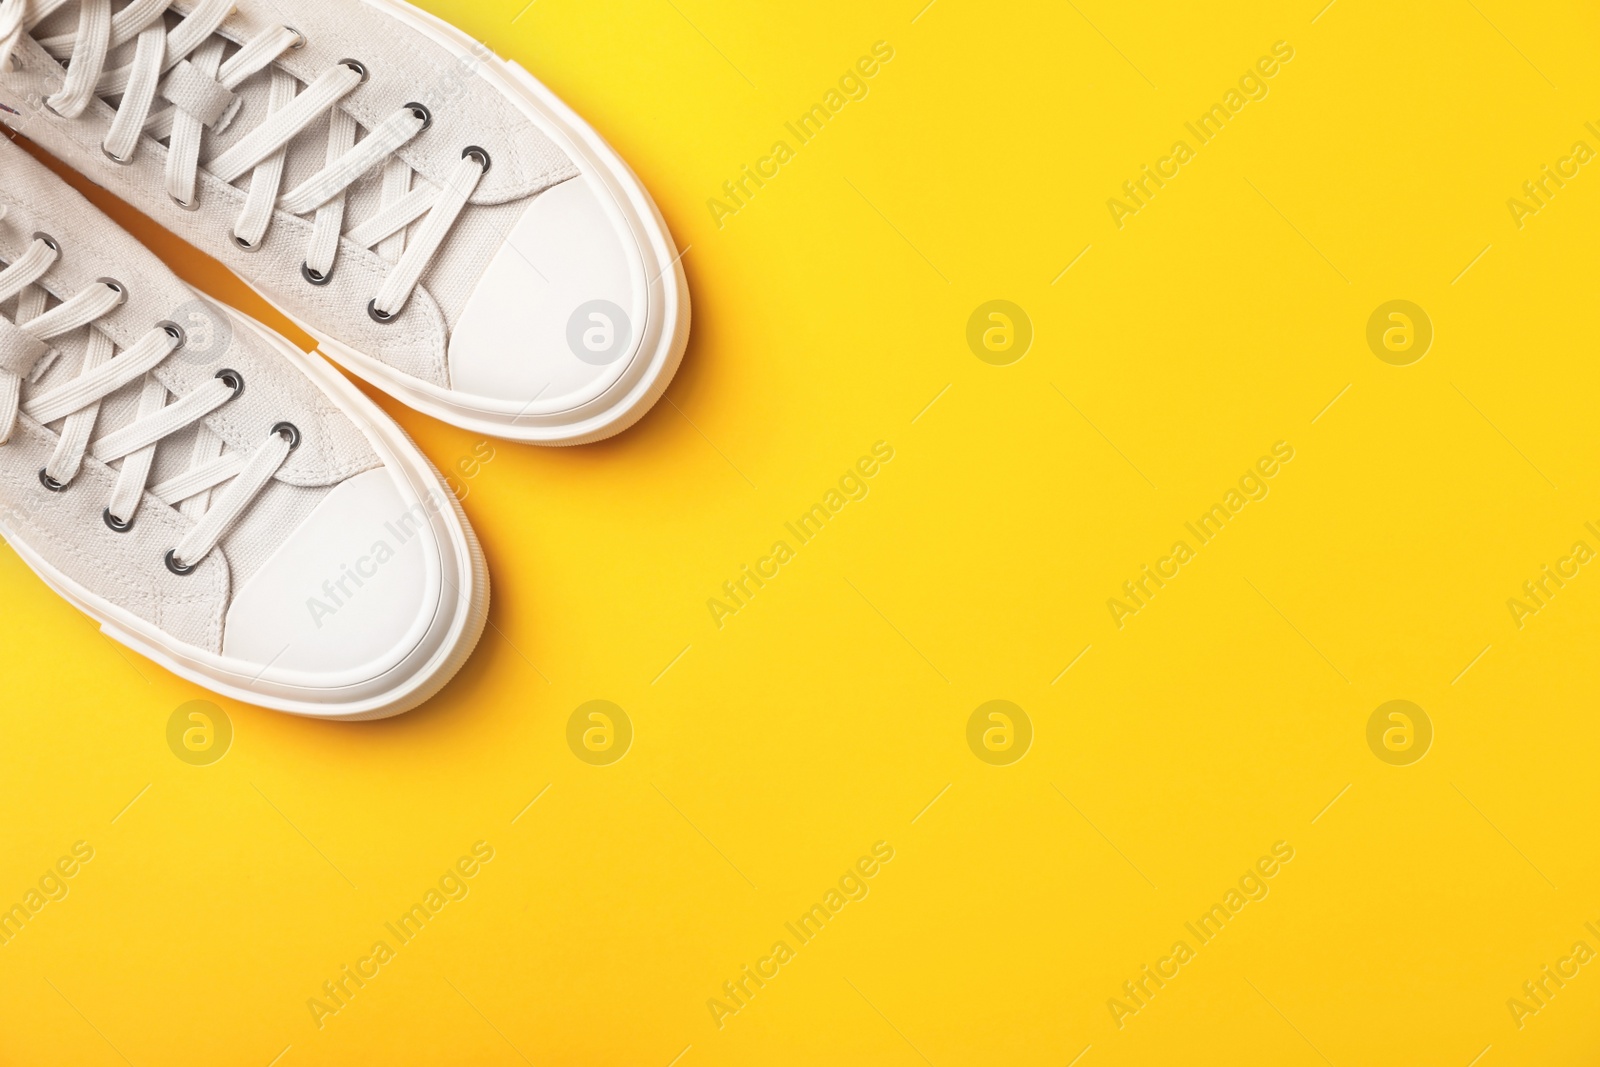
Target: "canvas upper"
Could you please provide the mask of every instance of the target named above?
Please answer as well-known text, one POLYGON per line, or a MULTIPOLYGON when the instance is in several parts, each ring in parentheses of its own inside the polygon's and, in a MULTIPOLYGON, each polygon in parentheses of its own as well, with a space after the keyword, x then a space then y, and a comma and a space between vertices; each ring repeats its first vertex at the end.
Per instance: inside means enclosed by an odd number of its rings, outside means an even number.
POLYGON ((637 419, 664 390, 686 344, 688 307, 678 256, 648 194, 601 139, 524 71, 400 0, 0 0, 0 59, 9 51, 11 70, 0 69, 0 119, 228 265, 322 341, 323 352, 414 406, 451 422, 504 436, 560 444, 605 437, 637 419))
POLYGON ((134 239, 18 146, 0 138, 0 508, 0 526, 11 545, 50 585, 97 620, 108 633, 201 685, 243 700, 307 714, 369 718, 406 709, 442 685, 476 640, 488 594, 476 541, 431 468, 394 424, 333 371, 236 312, 198 296, 134 239))

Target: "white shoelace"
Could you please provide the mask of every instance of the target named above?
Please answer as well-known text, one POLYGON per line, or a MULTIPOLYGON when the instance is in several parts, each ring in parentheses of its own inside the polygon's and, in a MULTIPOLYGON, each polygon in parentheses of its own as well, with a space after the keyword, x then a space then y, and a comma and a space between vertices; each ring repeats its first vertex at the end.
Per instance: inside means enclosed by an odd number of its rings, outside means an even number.
POLYGON ((210 163, 206 171, 227 184, 251 175, 245 207, 232 227, 232 240, 244 251, 260 249, 275 209, 315 217, 301 275, 312 285, 326 285, 335 266, 340 237, 393 263, 366 310, 375 321, 390 322, 404 307, 491 163, 486 151, 469 145, 440 186, 411 187, 412 171, 393 153, 431 126, 431 115, 423 104, 408 103, 356 142, 357 122, 337 104, 368 76, 357 60, 342 60, 305 86, 272 62, 305 42, 299 31, 281 25, 255 35, 223 62, 227 43, 217 32, 236 0, 202 0, 168 31, 165 17, 172 0, 134 0, 113 16, 110 0, 0 0, 0 75, 8 69, 12 52, 39 23, 69 2, 79 3, 77 31, 36 40, 52 57, 66 65, 65 83, 44 104, 63 118, 78 118, 94 97, 121 97, 101 150, 116 164, 131 161, 143 135, 169 142, 164 178, 166 193, 185 210, 196 208, 198 160, 205 132, 226 129, 239 108, 236 90, 249 76, 269 70, 268 117, 210 163), (324 169, 280 196, 286 146, 330 111, 324 169), (382 166, 381 209, 361 224, 341 233, 347 189, 366 173, 382 166), (127 66, 105 70, 110 49, 136 40, 134 57, 127 66), (410 239, 402 231, 427 215, 410 239), (168 106, 152 112, 158 95, 168 106))
MULTIPOLYGON (((102 514, 106 525, 121 533, 132 527, 160 441, 196 423, 238 395, 245 385, 237 371, 220 370, 212 381, 169 405, 167 389, 149 372, 185 344, 182 329, 171 323, 158 324, 118 355, 109 336, 94 326, 94 322, 127 299, 122 284, 104 278, 46 311, 47 293, 38 283, 61 253, 53 238, 37 233, 27 251, 0 271, 0 303, 18 298, 14 321, 0 314, 0 446, 10 441, 21 412, 42 425, 64 420, 55 450, 38 477, 47 490, 66 491, 79 472, 86 453, 109 465, 121 460, 111 498, 102 514), (53 359, 52 339, 89 326, 83 366, 77 376, 21 403, 22 382, 39 378, 53 359), (142 376, 143 383, 135 421, 90 441, 103 398, 142 376)), ((187 574, 206 556, 275 474, 299 439, 299 429, 284 421, 249 456, 219 455, 222 443, 204 424, 199 428, 188 471, 149 489, 155 497, 182 509, 196 523, 166 556, 165 563, 174 573, 187 574), (231 483, 208 508, 210 490, 231 479, 231 483)))

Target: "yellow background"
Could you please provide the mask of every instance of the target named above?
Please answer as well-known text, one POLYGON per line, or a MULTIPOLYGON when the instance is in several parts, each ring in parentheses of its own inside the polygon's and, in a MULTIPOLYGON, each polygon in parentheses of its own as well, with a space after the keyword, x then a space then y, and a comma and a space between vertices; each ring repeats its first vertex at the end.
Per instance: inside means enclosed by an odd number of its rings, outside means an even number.
MULTIPOLYGON (((96 856, 0 955, 0 1060, 16 1063, 755 1064, 1579 1064, 1600 1046, 1600 965, 1590 963, 1519 1030, 1506 1002, 1600 923, 1593 643, 1600 637, 1600 580, 1592 563, 1519 629, 1505 603, 1600 521, 1595 321, 1600 164, 1590 163, 1519 230, 1506 201, 1600 125, 1599 15, 1577 2, 1119 4, 829 1, 780 7, 702 0, 426 4, 529 68, 607 136, 647 182, 686 254, 695 330, 669 399, 617 440, 567 451, 502 444, 463 486, 495 579, 491 627, 461 676, 424 709, 374 725, 306 721, 222 701, 236 736, 220 763, 186 766, 165 743, 172 710, 205 694, 112 644, 5 552, 0 903, 10 904, 78 839, 96 856), (471 887, 319 1030, 306 1004, 479 839, 496 850, 471 887), (1280 439, 1296 457, 1147 607, 1118 630, 1105 604, 1280 439), (880 439, 895 458, 748 606, 716 628, 706 604, 880 439), (1117 229, 1105 204, 1280 40, 1295 57, 1147 206, 1117 229), (707 1005, 878 840, 896 854, 828 927, 719 1030, 707 1005), (1121 1030, 1106 1006, 1279 840, 1294 861, 1121 1030), (706 204, 881 39, 895 57, 750 203, 718 227, 706 204), (991 298, 1024 307, 1037 336, 1012 366, 981 363, 964 340, 969 314, 991 298), (1391 367, 1366 346, 1367 317, 1392 298, 1425 308, 1436 337, 1419 363, 1391 367), (967 718, 991 698, 1023 707, 1036 735, 1020 763, 991 767, 967 748, 967 718), (636 736, 621 762, 591 767, 567 747, 568 716, 594 698, 625 708, 636 736), (1436 736, 1421 762, 1392 767, 1367 747, 1368 716, 1393 698, 1424 708, 1436 736)), ((116 212, 193 283, 306 341, 216 267, 122 209, 116 212)), ((443 469, 474 453, 480 440, 380 399, 443 469)))

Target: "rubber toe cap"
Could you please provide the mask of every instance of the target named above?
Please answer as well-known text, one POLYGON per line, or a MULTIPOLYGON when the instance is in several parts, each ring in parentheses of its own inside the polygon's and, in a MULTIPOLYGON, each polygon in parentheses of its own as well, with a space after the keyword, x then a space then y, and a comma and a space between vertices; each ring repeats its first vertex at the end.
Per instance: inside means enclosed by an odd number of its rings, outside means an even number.
POLYGON ((546 190, 531 201, 472 293, 452 334, 448 354, 452 389, 458 392, 500 400, 536 403, 541 411, 576 406, 592 399, 621 377, 640 349, 649 288, 637 247, 606 192, 582 174, 546 190))
POLYGON ((374 679, 406 657, 427 632, 443 596, 439 547, 423 503, 407 504, 388 470, 381 468, 361 473, 337 485, 235 594, 225 620, 223 654, 230 658, 260 665, 276 674, 295 674, 322 688, 355 685, 374 679))

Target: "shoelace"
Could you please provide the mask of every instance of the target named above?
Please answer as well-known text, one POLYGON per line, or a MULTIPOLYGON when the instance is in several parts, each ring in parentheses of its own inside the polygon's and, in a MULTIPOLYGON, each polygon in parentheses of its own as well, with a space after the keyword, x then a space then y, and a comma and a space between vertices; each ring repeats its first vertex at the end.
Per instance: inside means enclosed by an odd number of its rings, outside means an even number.
MULTIPOLYGON (((134 0, 113 16, 110 0, 79 0, 77 31, 36 40, 53 58, 66 65, 65 83, 44 104, 66 119, 79 117, 94 97, 121 98, 101 151, 116 164, 130 163, 143 135, 168 142, 164 179, 167 194, 183 209, 196 209, 198 161, 205 132, 225 130, 238 110, 237 88, 250 76, 269 70, 268 117, 210 163, 206 171, 227 184, 251 174, 246 202, 230 237, 242 251, 259 250, 276 208, 300 216, 314 213, 312 234, 301 271, 304 281, 321 287, 331 279, 341 237, 392 262, 379 290, 367 304, 368 315, 382 324, 393 320, 404 307, 491 163, 486 150, 468 145, 442 185, 411 187, 412 170, 393 153, 431 126, 431 113, 421 103, 408 103, 357 141, 358 123, 337 104, 368 77, 359 60, 343 59, 305 86, 272 62, 306 42, 292 27, 278 26, 255 35, 223 62, 227 42, 217 32, 237 0, 201 0, 169 30, 165 18, 172 0, 134 0), (280 196, 286 146, 330 111, 324 169, 280 196), (363 175, 382 167, 382 204, 376 215, 342 233, 346 190, 363 175), (110 49, 136 40, 133 60, 123 68, 105 69, 110 49), (403 231, 427 215, 409 239, 403 231), (158 96, 168 105, 151 113, 158 96)), ((70 0, 0 0, 0 75, 23 37, 70 0)))
MULTIPOLYGON (((160 322, 117 356, 113 341, 93 324, 126 299, 126 289, 114 279, 101 279, 46 311, 47 291, 37 284, 61 255, 58 243, 46 234, 35 234, 29 249, 0 272, 0 304, 16 296, 15 322, 0 315, 0 446, 9 442, 21 413, 44 426, 64 419, 55 451, 39 473, 40 482, 52 492, 65 492, 78 474, 86 453, 109 465, 121 460, 110 501, 102 512, 106 525, 119 533, 131 529, 160 441, 199 421, 243 392, 244 380, 235 370, 221 370, 209 383, 168 405, 168 390, 149 372, 186 343, 183 329, 171 322, 160 322), (76 377, 20 403, 23 380, 39 378, 54 355, 49 340, 89 326, 83 367, 76 377), (143 376, 136 418, 127 425, 90 440, 103 398, 143 376)), ((171 505, 179 505, 196 524, 164 557, 167 568, 177 574, 190 574, 258 495, 299 442, 300 432, 292 423, 279 422, 249 457, 221 453, 222 441, 203 424, 199 429, 189 470, 150 489, 151 494, 171 505), (208 508, 209 491, 232 478, 231 483, 208 508)))

